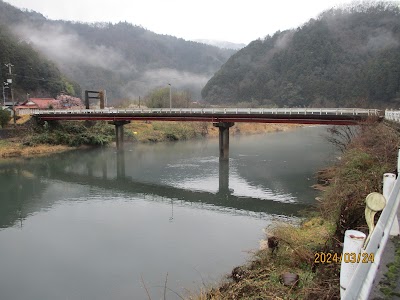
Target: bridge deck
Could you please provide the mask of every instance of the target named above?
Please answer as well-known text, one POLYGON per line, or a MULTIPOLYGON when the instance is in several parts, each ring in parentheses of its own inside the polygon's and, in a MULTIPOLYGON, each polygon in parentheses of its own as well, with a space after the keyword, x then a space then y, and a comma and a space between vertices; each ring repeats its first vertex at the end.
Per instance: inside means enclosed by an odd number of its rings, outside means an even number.
POLYGON ((286 123, 309 124, 354 124, 365 120, 369 117, 377 117, 381 118, 380 111, 375 109, 342 109, 336 108, 330 109, 308 108, 275 108, 271 109, 263 108, 199 108, 195 109, 187 108, 183 108, 163 109, 160 108, 156 109, 116 109, 62 110, 40 110, 33 112, 34 116, 42 120, 94 120, 117 121, 146 120, 169 121, 186 121, 191 122, 195 121, 206 122, 245 122, 268 123, 286 123))

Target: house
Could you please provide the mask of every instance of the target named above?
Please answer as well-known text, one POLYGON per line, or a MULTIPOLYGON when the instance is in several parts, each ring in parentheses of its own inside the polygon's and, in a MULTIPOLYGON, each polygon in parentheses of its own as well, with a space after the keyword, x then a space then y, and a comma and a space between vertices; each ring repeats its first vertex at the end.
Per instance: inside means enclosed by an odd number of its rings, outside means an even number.
POLYGON ((30 99, 21 104, 17 106, 16 105, 16 109, 22 108, 41 109, 57 109, 61 108, 61 106, 57 100, 53 98, 30 98, 30 99))
POLYGON ((62 94, 56 97, 56 99, 52 98, 30 98, 21 104, 14 107, 19 115, 26 114, 30 114, 33 110, 42 109, 40 110, 49 109, 80 109, 84 108, 83 104, 80 98, 78 98, 62 94))

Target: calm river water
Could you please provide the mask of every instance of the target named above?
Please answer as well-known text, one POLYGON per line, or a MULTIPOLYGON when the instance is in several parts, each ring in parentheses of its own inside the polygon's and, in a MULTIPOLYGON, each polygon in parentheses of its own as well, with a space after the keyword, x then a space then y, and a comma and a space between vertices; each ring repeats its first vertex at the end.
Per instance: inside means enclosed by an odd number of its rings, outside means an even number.
POLYGON ((164 285, 167 277, 167 299, 179 299, 176 294, 187 295, 188 291, 195 292, 205 284, 215 283, 235 266, 243 263, 250 257, 249 251, 258 248, 259 240, 263 238, 262 230, 274 220, 289 220, 298 216, 298 211, 314 203, 315 193, 309 186, 315 183, 314 174, 319 168, 329 165, 334 157, 334 151, 322 136, 325 132, 324 127, 308 127, 293 131, 260 135, 231 137, 230 164, 219 164, 217 139, 146 145, 127 144, 124 152, 119 154, 112 148, 73 152, 19 162, 0 162, 0 299, 14 300, 81 299, 147 299, 145 285, 152 299, 163 299, 164 285))

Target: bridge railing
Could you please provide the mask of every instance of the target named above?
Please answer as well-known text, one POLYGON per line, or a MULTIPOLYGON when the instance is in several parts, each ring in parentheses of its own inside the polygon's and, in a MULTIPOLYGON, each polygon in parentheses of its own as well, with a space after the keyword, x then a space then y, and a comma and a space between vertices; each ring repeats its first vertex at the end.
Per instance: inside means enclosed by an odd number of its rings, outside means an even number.
POLYGON ((261 108, 144 108, 142 109, 96 109, 74 110, 41 110, 34 112, 35 115, 48 114, 90 114, 94 113, 99 114, 128 114, 126 113, 135 114, 153 114, 158 113, 169 114, 250 114, 279 114, 290 115, 294 114, 315 115, 356 115, 379 116, 382 111, 375 109, 341 108, 261 108))

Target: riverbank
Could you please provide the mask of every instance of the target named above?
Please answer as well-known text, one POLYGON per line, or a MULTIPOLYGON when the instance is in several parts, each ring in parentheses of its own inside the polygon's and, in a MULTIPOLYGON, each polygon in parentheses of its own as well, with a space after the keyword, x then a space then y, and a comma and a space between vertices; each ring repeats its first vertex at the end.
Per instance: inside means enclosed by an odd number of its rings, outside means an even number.
MULTIPOLYGON (((27 118, 23 123, 20 122, 15 129, 4 135, 0 141, 0 158, 31 157, 45 155, 78 149, 83 146, 94 146, 110 144, 114 139, 114 126, 103 122, 92 123, 84 122, 65 122, 54 126, 34 127, 27 118)), ((131 122, 125 126, 125 140, 129 142, 134 142, 145 143, 175 141, 218 136, 218 128, 214 127, 210 123, 196 122, 131 122)), ((301 126, 300 125, 286 124, 268 124, 246 123, 237 123, 231 130, 231 135, 244 134, 258 134, 272 132, 292 130, 301 126)))
POLYGON ((203 300, 208 299, 339 299, 339 284, 340 264, 338 259, 334 259, 334 254, 342 251, 341 245, 345 229, 356 229, 366 233, 368 229, 364 218, 365 198, 370 192, 382 192, 382 177, 385 172, 395 172, 397 160, 397 150, 400 140, 398 132, 384 124, 371 123, 361 126, 359 133, 350 143, 335 166, 320 174, 323 179, 325 191, 322 192, 314 209, 305 213, 305 217, 300 225, 275 224, 266 230, 266 239, 247 265, 234 268, 231 274, 219 286, 204 291, 199 295, 189 297, 189 299, 203 300), (317 253, 327 254, 331 252, 333 259, 332 263, 325 263, 317 253))
POLYGON ((71 147, 64 145, 45 145, 25 146, 19 141, 18 141, 12 139, 0 140, 0 158, 12 158, 21 157, 25 158, 34 157, 56 153, 59 153, 76 149, 76 147, 71 147))

